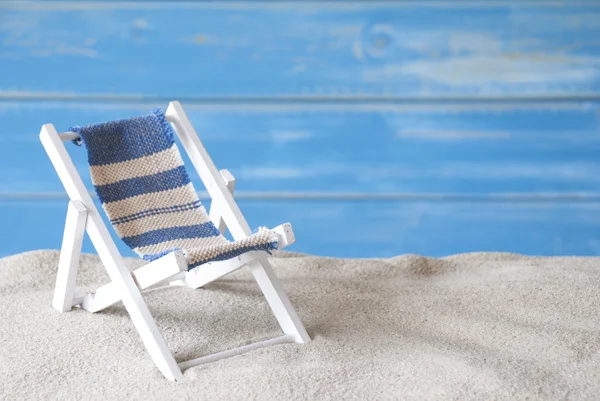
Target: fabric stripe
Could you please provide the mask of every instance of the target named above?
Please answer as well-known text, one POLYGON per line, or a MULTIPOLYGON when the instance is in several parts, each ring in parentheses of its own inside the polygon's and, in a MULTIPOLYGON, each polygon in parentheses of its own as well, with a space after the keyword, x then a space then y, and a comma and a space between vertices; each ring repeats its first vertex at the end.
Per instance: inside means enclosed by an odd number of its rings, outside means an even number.
POLYGON ((132 248, 136 248, 148 246, 178 239, 195 238, 203 238, 216 236, 220 235, 213 224, 209 222, 204 224, 196 225, 172 227, 145 232, 134 236, 126 237, 122 238, 125 243, 132 248))
POLYGON ((258 232, 248 237, 238 241, 232 242, 226 242, 217 246, 189 249, 186 255, 190 268, 209 261, 224 260, 234 257, 251 250, 264 250, 266 251, 277 248, 279 238, 275 233, 262 226, 258 232))
MULTIPOLYGON (((141 254, 143 260, 152 261, 160 258, 175 251, 181 250, 181 248, 174 248, 172 249, 168 249, 159 253, 155 254, 141 254)), ((190 270, 188 264, 188 271, 190 270)))
MULTIPOLYGON (((114 202, 103 204, 103 207, 109 217, 113 220, 125 217, 134 214, 140 213, 146 210, 160 208, 171 207, 174 203, 179 204, 184 204, 199 201, 192 183, 190 183, 185 186, 176 188, 169 190, 144 194, 114 202)), ((208 215, 205 219, 209 220, 208 215)))
POLYGON ((169 149, 174 143, 172 127, 167 123, 163 112, 157 109, 150 115, 115 121, 95 124, 84 127, 74 126, 69 129, 78 133, 88 149, 88 161, 91 166, 103 165, 122 162, 147 156, 169 149))
POLYGON ((168 149, 148 156, 122 162, 96 166, 91 166, 90 169, 94 185, 100 186, 115 183, 120 181, 144 176, 153 175, 168 170, 174 169, 184 164, 176 144, 174 144, 168 149))
POLYGON ((202 264, 215 261, 227 260, 235 257, 250 251, 260 251, 260 250, 269 252, 271 250, 277 249, 279 243, 275 242, 270 242, 262 244, 250 244, 243 246, 237 242, 226 251, 220 249, 213 252, 209 250, 197 254, 197 259, 192 260, 188 257, 188 271, 202 264), (212 254, 214 256, 207 256, 212 254))
POLYGON ((165 255, 165 250, 180 249, 185 253, 190 269, 204 263, 211 261, 230 259, 243 253, 253 250, 257 250, 268 251, 277 248, 279 238, 274 232, 264 227, 260 227, 256 233, 239 241, 231 242, 220 235, 215 237, 178 240, 158 244, 134 249, 135 252, 143 256, 144 260, 153 260, 165 255))
POLYGON ((204 219, 205 211, 201 211, 196 209, 187 210, 151 215, 136 220, 114 225, 120 237, 129 237, 137 235, 141 233, 155 230, 180 226, 185 226, 203 224, 209 222, 204 219))
POLYGON ((224 237, 220 235, 215 237, 199 238, 180 239, 143 247, 135 248, 134 251, 141 255, 145 255, 156 254, 167 249, 179 248, 187 252, 191 252, 195 249, 208 249, 212 247, 217 247, 228 243, 229 241, 224 237))
POLYGON ((198 200, 187 204, 180 205, 176 205, 160 208, 149 209, 138 212, 134 214, 129 215, 116 219, 110 221, 114 225, 122 224, 135 221, 141 219, 151 216, 156 215, 172 213, 176 213, 196 209, 202 207, 202 203, 198 200))
POLYGON ((96 191, 99 198, 102 203, 108 203, 117 201, 142 194, 163 191, 183 186, 191 182, 183 165, 179 167, 148 176, 139 177, 121 181, 111 184, 96 186, 96 191))

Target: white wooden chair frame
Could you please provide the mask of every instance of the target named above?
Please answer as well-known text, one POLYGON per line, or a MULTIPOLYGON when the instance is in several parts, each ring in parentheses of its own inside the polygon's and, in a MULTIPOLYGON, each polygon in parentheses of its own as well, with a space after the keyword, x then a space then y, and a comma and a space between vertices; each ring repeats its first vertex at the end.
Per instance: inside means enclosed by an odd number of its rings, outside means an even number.
MULTIPOLYGON (((182 371, 190 367, 243 353, 260 347, 286 342, 304 343, 310 341, 309 337, 266 257, 264 252, 250 252, 229 260, 202 265, 188 272, 186 260, 181 252, 173 252, 130 273, 126 267, 121 256, 70 157, 62 141, 77 139, 77 134, 72 132, 59 134, 52 124, 46 124, 41 128, 40 139, 70 199, 67 214, 54 294, 53 307, 62 312, 69 311, 73 305, 92 312, 99 311, 117 302, 122 301, 154 363, 167 379, 176 380, 182 376, 182 371), (183 362, 177 363, 159 331, 140 291, 153 285, 171 283, 197 288, 244 266, 249 267, 285 335, 279 337, 183 362), (93 294, 75 297, 76 278, 84 231, 88 234, 112 282, 101 287, 93 294)), ((166 112, 166 118, 173 126, 178 137, 213 201, 209 213, 211 219, 222 233, 228 228, 235 240, 243 239, 251 233, 251 229, 243 216, 232 195, 235 181, 227 170, 218 171, 178 101, 172 101, 166 112)), ((285 224, 274 229, 279 234, 282 246, 295 242, 291 225, 285 224)))

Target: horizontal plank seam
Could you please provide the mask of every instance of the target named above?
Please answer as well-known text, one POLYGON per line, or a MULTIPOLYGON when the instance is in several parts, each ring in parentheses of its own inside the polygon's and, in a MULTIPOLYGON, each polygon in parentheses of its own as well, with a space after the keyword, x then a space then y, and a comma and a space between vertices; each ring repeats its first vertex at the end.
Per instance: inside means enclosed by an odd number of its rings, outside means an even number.
MULTIPOLYGON (((525 1, 511 0, 488 0, 484 2, 476 0, 455 0, 451 1, 437 0, 424 0, 420 2, 413 0, 377 0, 373 1, 359 0, 346 1, 340 4, 339 0, 285 1, 283 5, 267 0, 252 0, 248 1, 232 0, 214 4, 210 2, 194 1, 176 2, 173 7, 181 9, 286 9, 311 9, 317 6, 331 10, 352 8, 359 6, 368 9, 392 5, 400 7, 413 7, 417 5, 422 6, 451 8, 467 6, 481 8, 492 8, 502 6, 527 6, 550 7, 564 7, 566 2, 557 0, 529 0, 525 1)), ((105 9, 133 9, 140 10, 148 8, 155 9, 165 0, 146 0, 138 2, 113 0, 109 1, 92 1, 83 5, 77 0, 62 0, 58 1, 37 1, 18 3, 20 2, 0 1, 0 8, 17 9, 37 9, 41 6, 47 9, 59 8, 63 10, 67 4, 73 10, 83 9, 88 10, 99 6, 105 9)), ((579 0, 568 4, 575 6, 597 6, 599 5, 588 0, 579 0)))
MULTIPOLYGON (((293 94, 262 96, 247 96, 243 95, 227 96, 175 96, 178 100, 189 104, 229 106, 248 105, 276 106, 282 103, 297 104, 385 104, 408 103, 463 102, 481 101, 488 102, 526 102, 569 101, 577 102, 584 101, 600 101, 600 92, 590 92, 588 93, 575 93, 555 94, 541 93, 537 95, 522 95, 508 94, 481 96, 464 96, 454 95, 442 96, 438 95, 432 96, 426 95, 418 96, 368 95, 297 95, 293 94)), ((17 101, 27 100, 34 101, 76 101, 99 102, 138 102, 143 103, 168 102, 174 99, 160 96, 151 96, 140 94, 88 94, 0 91, 0 100, 17 101)))
MULTIPOLYGON (((600 193, 589 192, 585 193, 570 192, 556 193, 487 193, 483 194, 471 193, 458 194, 446 193, 376 193, 354 192, 279 192, 241 191, 235 194, 235 199, 260 200, 364 200, 404 200, 409 201, 413 200, 446 201, 564 201, 600 201, 600 193)), ((0 196, 0 201, 17 200, 31 200, 40 201, 69 199, 66 195, 60 192, 2 192, 0 196)), ((202 201, 210 199, 207 192, 197 192, 202 201)), ((97 199, 93 193, 92 198, 97 199)))

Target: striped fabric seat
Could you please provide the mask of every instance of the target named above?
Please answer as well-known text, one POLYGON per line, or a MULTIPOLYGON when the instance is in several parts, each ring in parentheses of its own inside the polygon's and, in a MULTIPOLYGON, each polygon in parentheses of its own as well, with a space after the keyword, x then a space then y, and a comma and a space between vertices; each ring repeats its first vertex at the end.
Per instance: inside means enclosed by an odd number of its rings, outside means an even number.
POLYGON ((231 242, 221 235, 210 219, 199 199, 187 173, 177 146, 174 141, 174 132, 161 110, 155 109, 151 115, 81 127, 77 126, 70 128, 81 136, 78 144, 84 143, 88 151, 88 158, 92 180, 103 207, 118 235, 130 248, 145 260, 154 260, 176 250, 181 250, 186 256, 189 270, 206 262, 229 259, 252 250, 268 251, 277 248, 277 235, 263 226, 243 240, 231 242))

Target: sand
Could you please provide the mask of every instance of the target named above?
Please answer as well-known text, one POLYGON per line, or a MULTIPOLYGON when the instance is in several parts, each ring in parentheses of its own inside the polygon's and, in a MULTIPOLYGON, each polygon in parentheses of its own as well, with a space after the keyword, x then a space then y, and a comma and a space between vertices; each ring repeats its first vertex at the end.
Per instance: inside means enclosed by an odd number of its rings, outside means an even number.
MULTIPOLYGON (((337 259, 288 254, 270 259, 313 340, 307 344, 283 344, 257 350, 243 355, 188 369, 179 383, 167 382, 152 364, 121 303, 95 315, 78 309, 61 315, 50 307, 58 255, 57 251, 35 251, 0 259, 0 399, 13 400, 89 400, 305 399, 334 400, 345 399, 515 399, 572 400, 598 399, 600 392, 600 258, 542 258, 490 253, 466 254, 437 259, 408 255, 387 259, 337 259)), ((145 299, 179 361, 280 335, 279 329, 249 272, 244 269, 198 290, 176 287, 147 292, 145 299)), ((83 255, 78 288, 87 290, 108 281, 97 256, 83 255)), ((126 261, 131 268, 143 262, 131 259, 126 261)))

